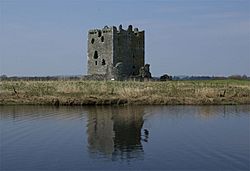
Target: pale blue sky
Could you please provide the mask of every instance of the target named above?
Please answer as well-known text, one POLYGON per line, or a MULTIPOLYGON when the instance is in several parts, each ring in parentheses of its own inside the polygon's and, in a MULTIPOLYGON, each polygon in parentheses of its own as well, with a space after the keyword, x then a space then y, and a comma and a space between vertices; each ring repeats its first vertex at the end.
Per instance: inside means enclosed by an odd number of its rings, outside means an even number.
POLYGON ((0 44, 0 74, 24 76, 71 75, 77 75, 86 74, 87 68, 87 30, 94 28, 101 28, 106 25, 113 25, 117 26, 121 23, 125 28, 130 24, 145 30, 146 38, 146 45, 145 50, 146 58, 146 62, 151 64, 151 71, 154 76, 159 76, 165 73, 173 75, 220 75, 245 74, 250 75, 250 0, 179 0, 153 1, 118 1, 52 0, 0 0, 1 19, 0 44))

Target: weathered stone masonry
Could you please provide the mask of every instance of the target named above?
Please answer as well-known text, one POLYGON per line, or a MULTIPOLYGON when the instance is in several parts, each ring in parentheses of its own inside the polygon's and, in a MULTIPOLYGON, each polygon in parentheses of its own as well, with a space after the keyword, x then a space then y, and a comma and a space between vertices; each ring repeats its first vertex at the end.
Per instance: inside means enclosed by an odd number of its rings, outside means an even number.
POLYGON ((122 79, 135 76, 139 76, 141 71, 145 64, 144 47, 144 31, 139 31, 138 28, 134 28, 134 31, 131 25, 125 31, 120 24, 119 30, 114 26, 110 27, 106 26, 102 29, 97 29, 89 30, 88 35, 88 75, 104 75, 108 79, 122 79))

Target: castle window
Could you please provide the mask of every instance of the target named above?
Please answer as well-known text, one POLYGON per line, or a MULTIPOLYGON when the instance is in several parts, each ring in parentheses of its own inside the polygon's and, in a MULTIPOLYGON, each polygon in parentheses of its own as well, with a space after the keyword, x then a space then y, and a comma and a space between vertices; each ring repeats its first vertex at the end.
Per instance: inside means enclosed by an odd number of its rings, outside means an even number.
POLYGON ((98 57, 98 52, 96 50, 94 53, 94 59, 97 59, 98 57))
POLYGON ((98 31, 98 37, 101 37, 102 34, 101 31, 98 31))
POLYGON ((97 61, 95 61, 95 65, 97 65, 97 61))
POLYGON ((102 36, 101 38, 101 42, 104 42, 104 37, 102 36))
POLYGON ((102 65, 106 65, 106 63, 104 59, 102 59, 102 65))
POLYGON ((93 37, 91 40, 92 45, 94 43, 95 39, 93 37))
POLYGON ((134 64, 132 68, 135 69, 135 68, 134 64))

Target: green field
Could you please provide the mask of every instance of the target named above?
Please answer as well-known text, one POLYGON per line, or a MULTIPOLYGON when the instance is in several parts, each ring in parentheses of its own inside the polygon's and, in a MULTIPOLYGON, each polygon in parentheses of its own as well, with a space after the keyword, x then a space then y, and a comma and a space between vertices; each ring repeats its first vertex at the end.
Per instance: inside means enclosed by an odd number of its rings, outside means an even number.
POLYGON ((0 105, 9 104, 43 104, 66 105, 98 105, 121 104, 169 104, 173 105, 182 104, 192 105, 215 104, 250 104, 250 81, 230 80, 212 80, 208 81, 178 81, 156 82, 143 82, 125 81, 121 82, 117 81, 0 81, 0 105))

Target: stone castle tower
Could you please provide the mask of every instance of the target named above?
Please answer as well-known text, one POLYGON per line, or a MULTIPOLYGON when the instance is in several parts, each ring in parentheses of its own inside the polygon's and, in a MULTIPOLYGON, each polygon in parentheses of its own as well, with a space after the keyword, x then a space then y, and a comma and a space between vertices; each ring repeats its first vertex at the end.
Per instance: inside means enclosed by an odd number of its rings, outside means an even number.
POLYGON ((137 76, 140 74, 140 70, 144 67, 145 63, 144 50, 144 31, 139 31, 137 27, 133 29, 131 25, 129 25, 127 30, 124 30, 120 24, 119 29, 114 26, 110 27, 106 26, 102 29, 97 29, 89 30, 88 35, 88 75, 104 75, 106 78, 111 79, 127 78, 133 76, 137 76))

